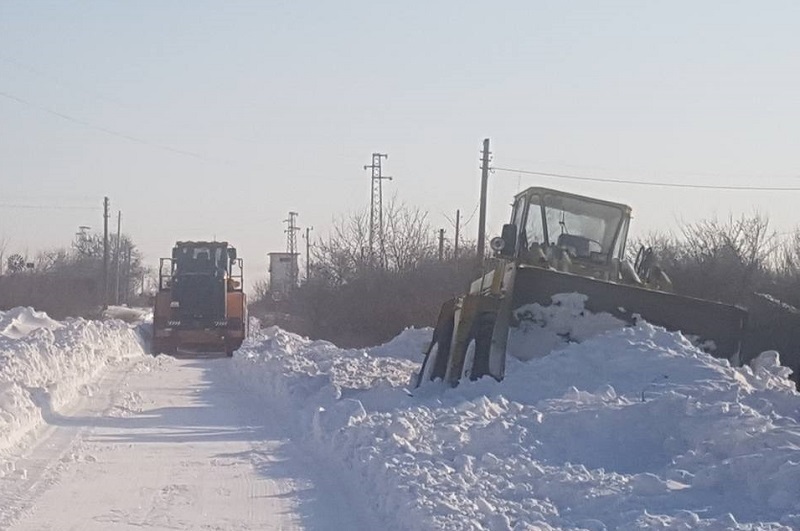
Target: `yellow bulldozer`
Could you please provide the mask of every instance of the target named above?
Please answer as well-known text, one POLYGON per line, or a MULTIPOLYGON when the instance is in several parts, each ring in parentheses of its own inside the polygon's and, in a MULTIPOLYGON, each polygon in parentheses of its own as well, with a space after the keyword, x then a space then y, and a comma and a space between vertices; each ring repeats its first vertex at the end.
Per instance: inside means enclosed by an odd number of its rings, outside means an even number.
POLYGON ((606 312, 627 323, 633 323, 640 317, 650 323, 674 331, 680 331, 712 349, 712 354, 738 363, 748 313, 740 307, 674 294, 668 276, 659 267, 651 249, 640 248, 635 260, 626 260, 626 244, 632 209, 626 205, 540 187, 532 187, 515 196, 510 223, 503 226, 501 236, 491 240, 490 245, 495 254, 491 267, 472 283, 466 294, 446 302, 441 309, 431 343, 417 378, 417 387, 427 381, 439 379, 455 386, 461 378, 477 379, 488 374, 500 381, 504 376, 507 344, 511 328, 518 325, 514 311, 528 304, 550 305, 555 294, 578 293, 586 296, 585 308, 594 313, 606 312))
POLYGON ((172 251, 172 257, 160 259, 159 276, 159 287, 154 303, 152 353, 174 354, 179 350, 188 350, 198 352, 223 352, 230 356, 240 347, 246 335, 248 325, 246 298, 243 288, 243 262, 237 255, 236 249, 225 242, 177 242, 172 251))

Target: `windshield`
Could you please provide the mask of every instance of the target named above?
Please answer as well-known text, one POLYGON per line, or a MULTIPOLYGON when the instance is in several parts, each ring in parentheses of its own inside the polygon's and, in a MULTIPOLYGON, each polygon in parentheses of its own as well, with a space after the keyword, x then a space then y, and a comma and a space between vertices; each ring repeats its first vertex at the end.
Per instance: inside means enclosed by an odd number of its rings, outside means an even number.
POLYGON ((178 257, 178 267, 181 271, 188 272, 212 272, 219 269, 225 269, 225 254, 222 247, 200 246, 194 247, 186 247, 182 249, 178 257))
POLYGON ((541 195, 535 194, 529 197, 529 209, 524 232, 527 245, 537 243, 564 248, 575 258, 606 258, 613 248, 623 214, 620 209, 612 206, 572 197, 550 194, 541 195))

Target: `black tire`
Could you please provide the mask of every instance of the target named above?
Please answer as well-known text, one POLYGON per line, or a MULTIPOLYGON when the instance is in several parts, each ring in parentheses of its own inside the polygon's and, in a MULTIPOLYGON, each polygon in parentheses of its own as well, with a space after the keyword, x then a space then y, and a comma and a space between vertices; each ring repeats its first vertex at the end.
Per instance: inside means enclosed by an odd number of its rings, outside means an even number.
POLYGON ((177 352, 177 348, 175 344, 171 341, 167 340, 156 340, 154 339, 151 343, 151 354, 155 356, 161 354, 174 356, 177 352))
POLYGON ((430 362, 435 363, 427 380, 431 381, 438 379, 444 380, 449 360, 450 347, 452 340, 454 325, 453 319, 448 319, 441 328, 435 329, 431 343, 417 377, 416 388, 423 384, 427 367, 430 362), (436 355, 433 361, 431 359, 435 346, 436 348, 436 355))
POLYGON ((472 368, 470 372, 470 379, 474 381, 490 373, 489 361, 492 337, 495 321, 495 315, 491 313, 483 313, 474 321, 472 330, 470 336, 470 341, 475 340, 475 350, 472 368))
POLYGON ((225 339, 225 353, 227 357, 233 357, 234 352, 241 347, 242 341, 237 340, 225 339))

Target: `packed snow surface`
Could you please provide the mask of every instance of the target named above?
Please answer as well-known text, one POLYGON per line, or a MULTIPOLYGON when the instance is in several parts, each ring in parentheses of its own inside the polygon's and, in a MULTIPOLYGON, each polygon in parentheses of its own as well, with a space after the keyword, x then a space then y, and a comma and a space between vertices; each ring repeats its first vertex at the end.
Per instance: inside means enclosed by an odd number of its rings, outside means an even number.
POLYGON ((614 326, 607 316, 588 316, 574 297, 561 300, 560 309, 527 308, 530 322, 515 332, 504 382, 486 378, 450 389, 437 381, 408 393, 408 386, 418 368, 430 330, 407 330, 387 345, 365 350, 342 350, 327 342, 309 340, 275 328, 262 330, 235 355, 233 369, 243 382, 289 416, 302 443, 321 459, 328 461, 345 487, 361 494, 366 506, 390 529, 546 530, 551 529, 800 529, 800 398, 775 352, 764 353, 749 367, 735 369, 695 348, 685 337, 642 322, 633 327, 614 326), (539 349, 542 336, 554 351, 544 357, 539 349))

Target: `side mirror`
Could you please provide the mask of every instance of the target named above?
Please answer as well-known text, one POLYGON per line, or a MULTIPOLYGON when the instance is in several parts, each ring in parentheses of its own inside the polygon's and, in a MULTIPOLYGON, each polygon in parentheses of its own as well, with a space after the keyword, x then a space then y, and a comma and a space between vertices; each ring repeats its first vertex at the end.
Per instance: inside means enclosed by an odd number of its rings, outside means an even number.
POLYGON ((235 248, 231 247, 227 249, 229 260, 232 264, 237 258, 237 252, 235 248))
POLYGON ((515 224, 505 224, 502 229, 501 236, 493 238, 490 242, 490 246, 496 254, 506 257, 513 257, 516 249, 517 239, 517 228, 515 224))

